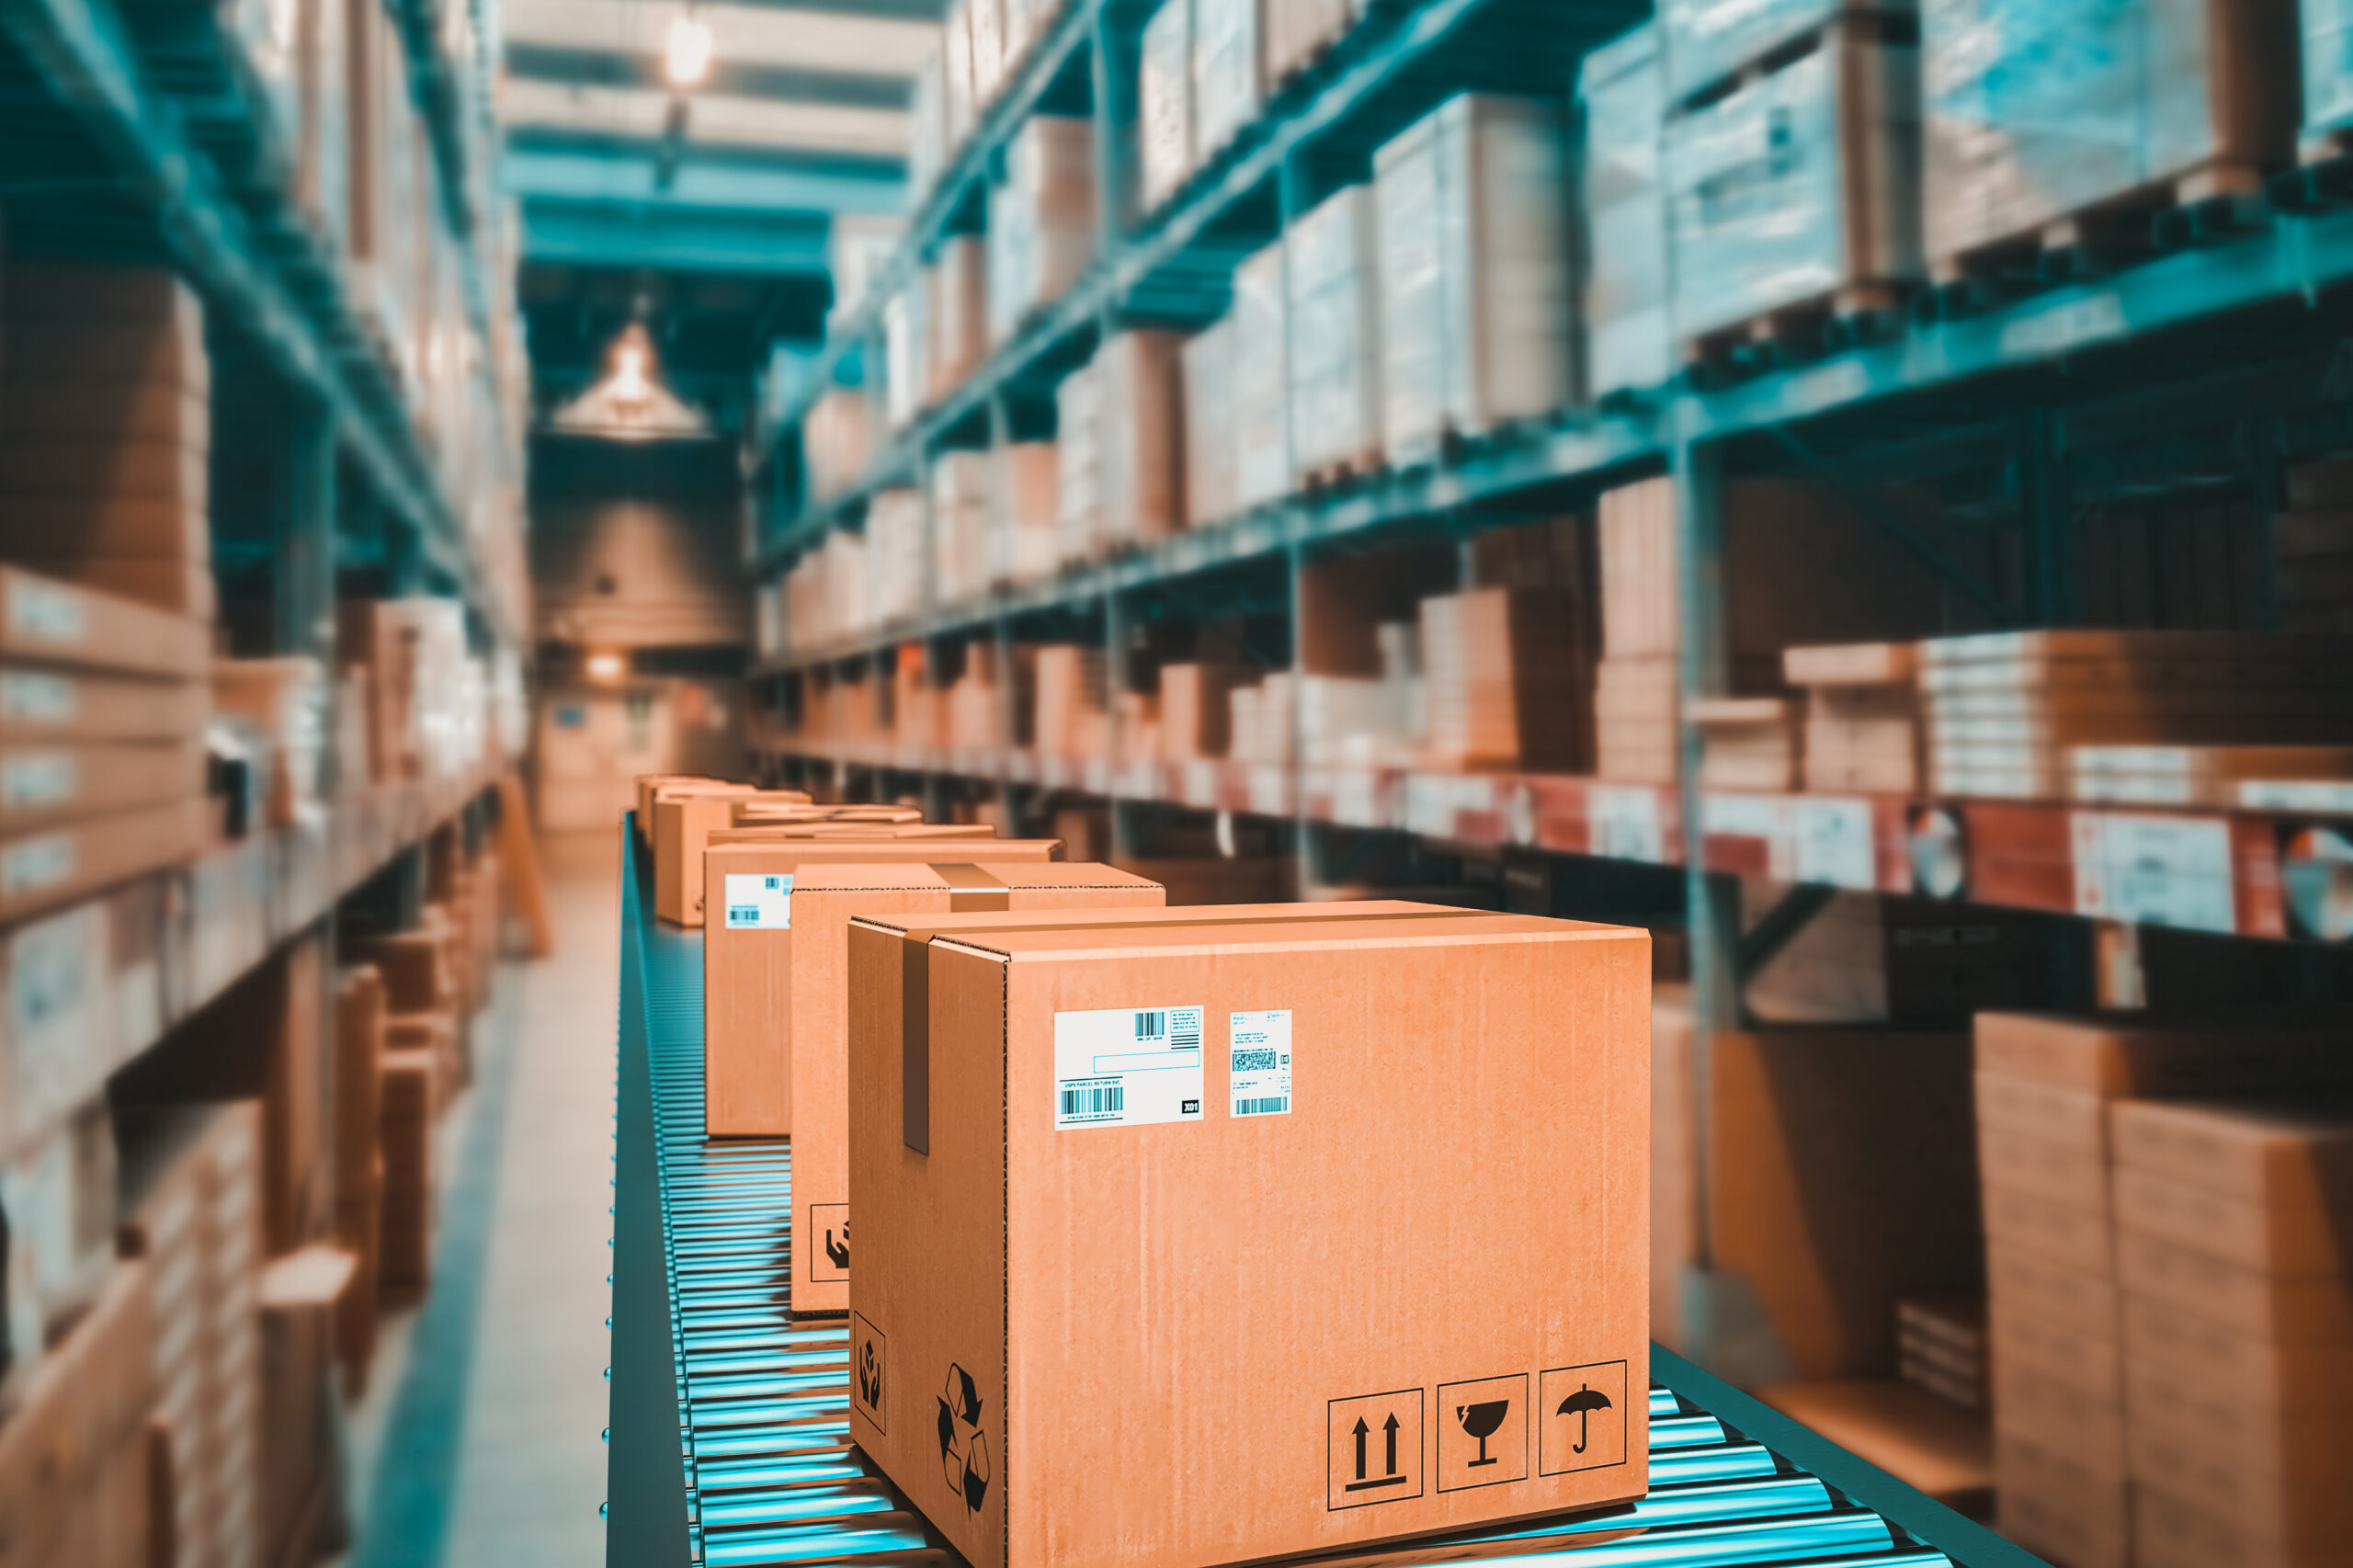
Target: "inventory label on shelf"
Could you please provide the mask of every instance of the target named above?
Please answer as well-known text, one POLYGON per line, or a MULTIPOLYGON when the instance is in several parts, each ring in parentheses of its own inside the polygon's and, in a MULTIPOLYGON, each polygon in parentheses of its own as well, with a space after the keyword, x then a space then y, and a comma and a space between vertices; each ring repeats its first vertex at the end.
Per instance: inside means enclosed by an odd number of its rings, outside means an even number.
POLYGON ((1657 790, 1649 788, 1596 784, 1586 790, 1586 808, 1589 829, 1589 852, 1597 856, 1660 864, 1666 860, 1657 790))
POLYGON ((2229 824, 2225 819, 2082 812, 2070 815, 2076 913, 2086 916, 2231 934, 2237 929, 2229 824))
POLYGON ((790 928, 790 898, 793 882, 792 874, 727 873, 724 879, 725 928, 785 930, 790 928))
POLYGON ((1202 1006, 1057 1012, 1055 1016, 1055 1124, 1058 1130, 1199 1120, 1203 1118, 1202 1006))
POLYGON ((70 677, 30 671, 0 672, 0 717, 27 722, 63 722, 72 721, 76 708, 74 686, 70 677))
POLYGON ((1796 881, 1863 891, 1874 890, 1878 882, 1870 804, 1868 801, 1833 798, 1800 798, 1793 802, 1790 815, 1793 837, 1791 868, 1796 881))
POLYGON ((2003 355, 2010 357, 2060 354, 2090 343, 2123 335, 2129 328, 2117 295, 2106 291, 2048 307, 2004 324, 1999 341, 2003 355))
POLYGON ((1235 1118, 1289 1114, 1292 1108, 1290 1012, 1287 1009, 1233 1013, 1230 1017, 1230 1088, 1232 1115, 1235 1118))
POLYGON ((75 841, 72 833, 61 833, 17 841, 0 852, 0 896, 10 896, 33 892, 71 879, 75 866, 75 841))
POLYGON ((1290 779, 1287 769, 1278 765, 1257 764, 1250 767, 1247 782, 1249 810, 1256 815, 1286 815, 1290 813, 1290 779))
POLYGON ((2314 812, 2331 814, 2353 814, 2353 783, 2325 780, 2287 780, 2279 781, 2245 781, 2237 785, 2237 804, 2249 809, 2314 812))
POLYGON ((74 756, 68 752, 22 754, 0 763, 0 802, 17 810, 55 805, 71 801, 76 792, 77 770, 74 756))
POLYGON ((1730 793, 1704 795, 1701 801, 1702 832, 1706 835, 1752 839, 1763 842, 1767 848, 1766 875, 1779 881, 1796 881, 1790 801, 1783 796, 1730 793))
POLYGON ((80 595, 71 590, 19 578, 10 588, 8 621, 13 633, 53 642, 80 642, 86 635, 86 605, 80 595))

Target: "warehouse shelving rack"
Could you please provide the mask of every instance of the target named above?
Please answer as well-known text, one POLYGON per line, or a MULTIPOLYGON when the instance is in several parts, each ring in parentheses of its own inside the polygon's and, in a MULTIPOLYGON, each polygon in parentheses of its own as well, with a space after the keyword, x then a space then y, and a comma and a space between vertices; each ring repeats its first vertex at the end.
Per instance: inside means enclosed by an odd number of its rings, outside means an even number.
MULTIPOLYGON (((847 1331, 840 1320, 791 1316, 791 1153, 788 1140, 708 1140, 703 1133, 701 935, 654 920, 650 862, 629 823, 623 830, 607 1558, 608 1568, 733 1568, 792 1562, 899 1568, 950 1568, 961 1559, 849 1441, 847 1331)), ((1652 1347, 1650 1494, 1638 1503, 1567 1520, 1465 1533, 1439 1544, 1496 1564, 1576 1562, 1586 1568, 1821 1564, 1825 1568, 2044 1568, 2029 1554, 1808 1431, 1661 1346, 1652 1347)))

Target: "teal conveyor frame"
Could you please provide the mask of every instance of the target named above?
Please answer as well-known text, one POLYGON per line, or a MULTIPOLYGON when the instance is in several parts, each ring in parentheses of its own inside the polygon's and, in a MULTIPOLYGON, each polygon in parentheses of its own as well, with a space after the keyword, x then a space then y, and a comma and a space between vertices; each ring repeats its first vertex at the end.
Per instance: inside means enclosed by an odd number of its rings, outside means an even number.
MULTIPOLYGON (((789 1313, 791 1156, 789 1141, 709 1141, 703 1134, 701 936, 656 925, 651 911, 651 868, 624 827, 607 1568, 952 1568, 961 1561, 849 1442, 847 1332, 839 1322, 793 1324, 789 1313)), ((1629 1506, 1561 1520, 1445 1538, 1489 1563, 1525 1568, 2048 1568, 2038 1559, 1664 1348, 1652 1347, 1650 1495, 1629 1506), (1580 1536, 1615 1538, 1580 1547, 1580 1536)))

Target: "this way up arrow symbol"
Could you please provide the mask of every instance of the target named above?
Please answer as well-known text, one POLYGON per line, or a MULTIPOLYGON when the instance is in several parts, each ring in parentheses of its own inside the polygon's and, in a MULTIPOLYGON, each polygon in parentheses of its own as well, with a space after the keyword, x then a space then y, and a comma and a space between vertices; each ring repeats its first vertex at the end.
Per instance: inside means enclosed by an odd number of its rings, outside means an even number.
MULTIPOLYGON (((1398 1470, 1397 1454, 1397 1434, 1400 1425, 1393 1412, 1388 1415, 1384 1425, 1386 1445, 1384 1474, 1396 1474, 1398 1470)), ((1359 1477, 1363 1471, 1360 1458, 1359 1477)), ((1361 1437, 1358 1445, 1361 1450, 1361 1437)))
MULTIPOLYGON (((1355 1474, 1358 1481, 1365 1480, 1367 1468, 1367 1439, 1369 1428, 1360 1416, 1354 1427, 1355 1448, 1355 1474)), ((1393 1432, 1394 1423, 1392 1415, 1391 1423, 1390 1449, 1392 1468, 1393 1469, 1394 1437, 1393 1432)))

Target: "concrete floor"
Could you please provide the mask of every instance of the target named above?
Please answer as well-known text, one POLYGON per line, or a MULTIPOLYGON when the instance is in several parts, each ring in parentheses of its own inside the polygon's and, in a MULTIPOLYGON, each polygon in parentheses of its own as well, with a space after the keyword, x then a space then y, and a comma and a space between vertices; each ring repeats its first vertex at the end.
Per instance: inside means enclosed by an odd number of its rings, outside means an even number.
POLYGON ((595 1568, 604 1561, 606 1382, 619 926, 619 830, 542 841, 557 944, 551 959, 505 966, 493 1006, 475 1023, 476 1080, 438 1131, 437 1176, 443 1192, 433 1292, 420 1308, 388 1320, 367 1396, 351 1413, 347 1460, 353 1541, 348 1568, 595 1568))

